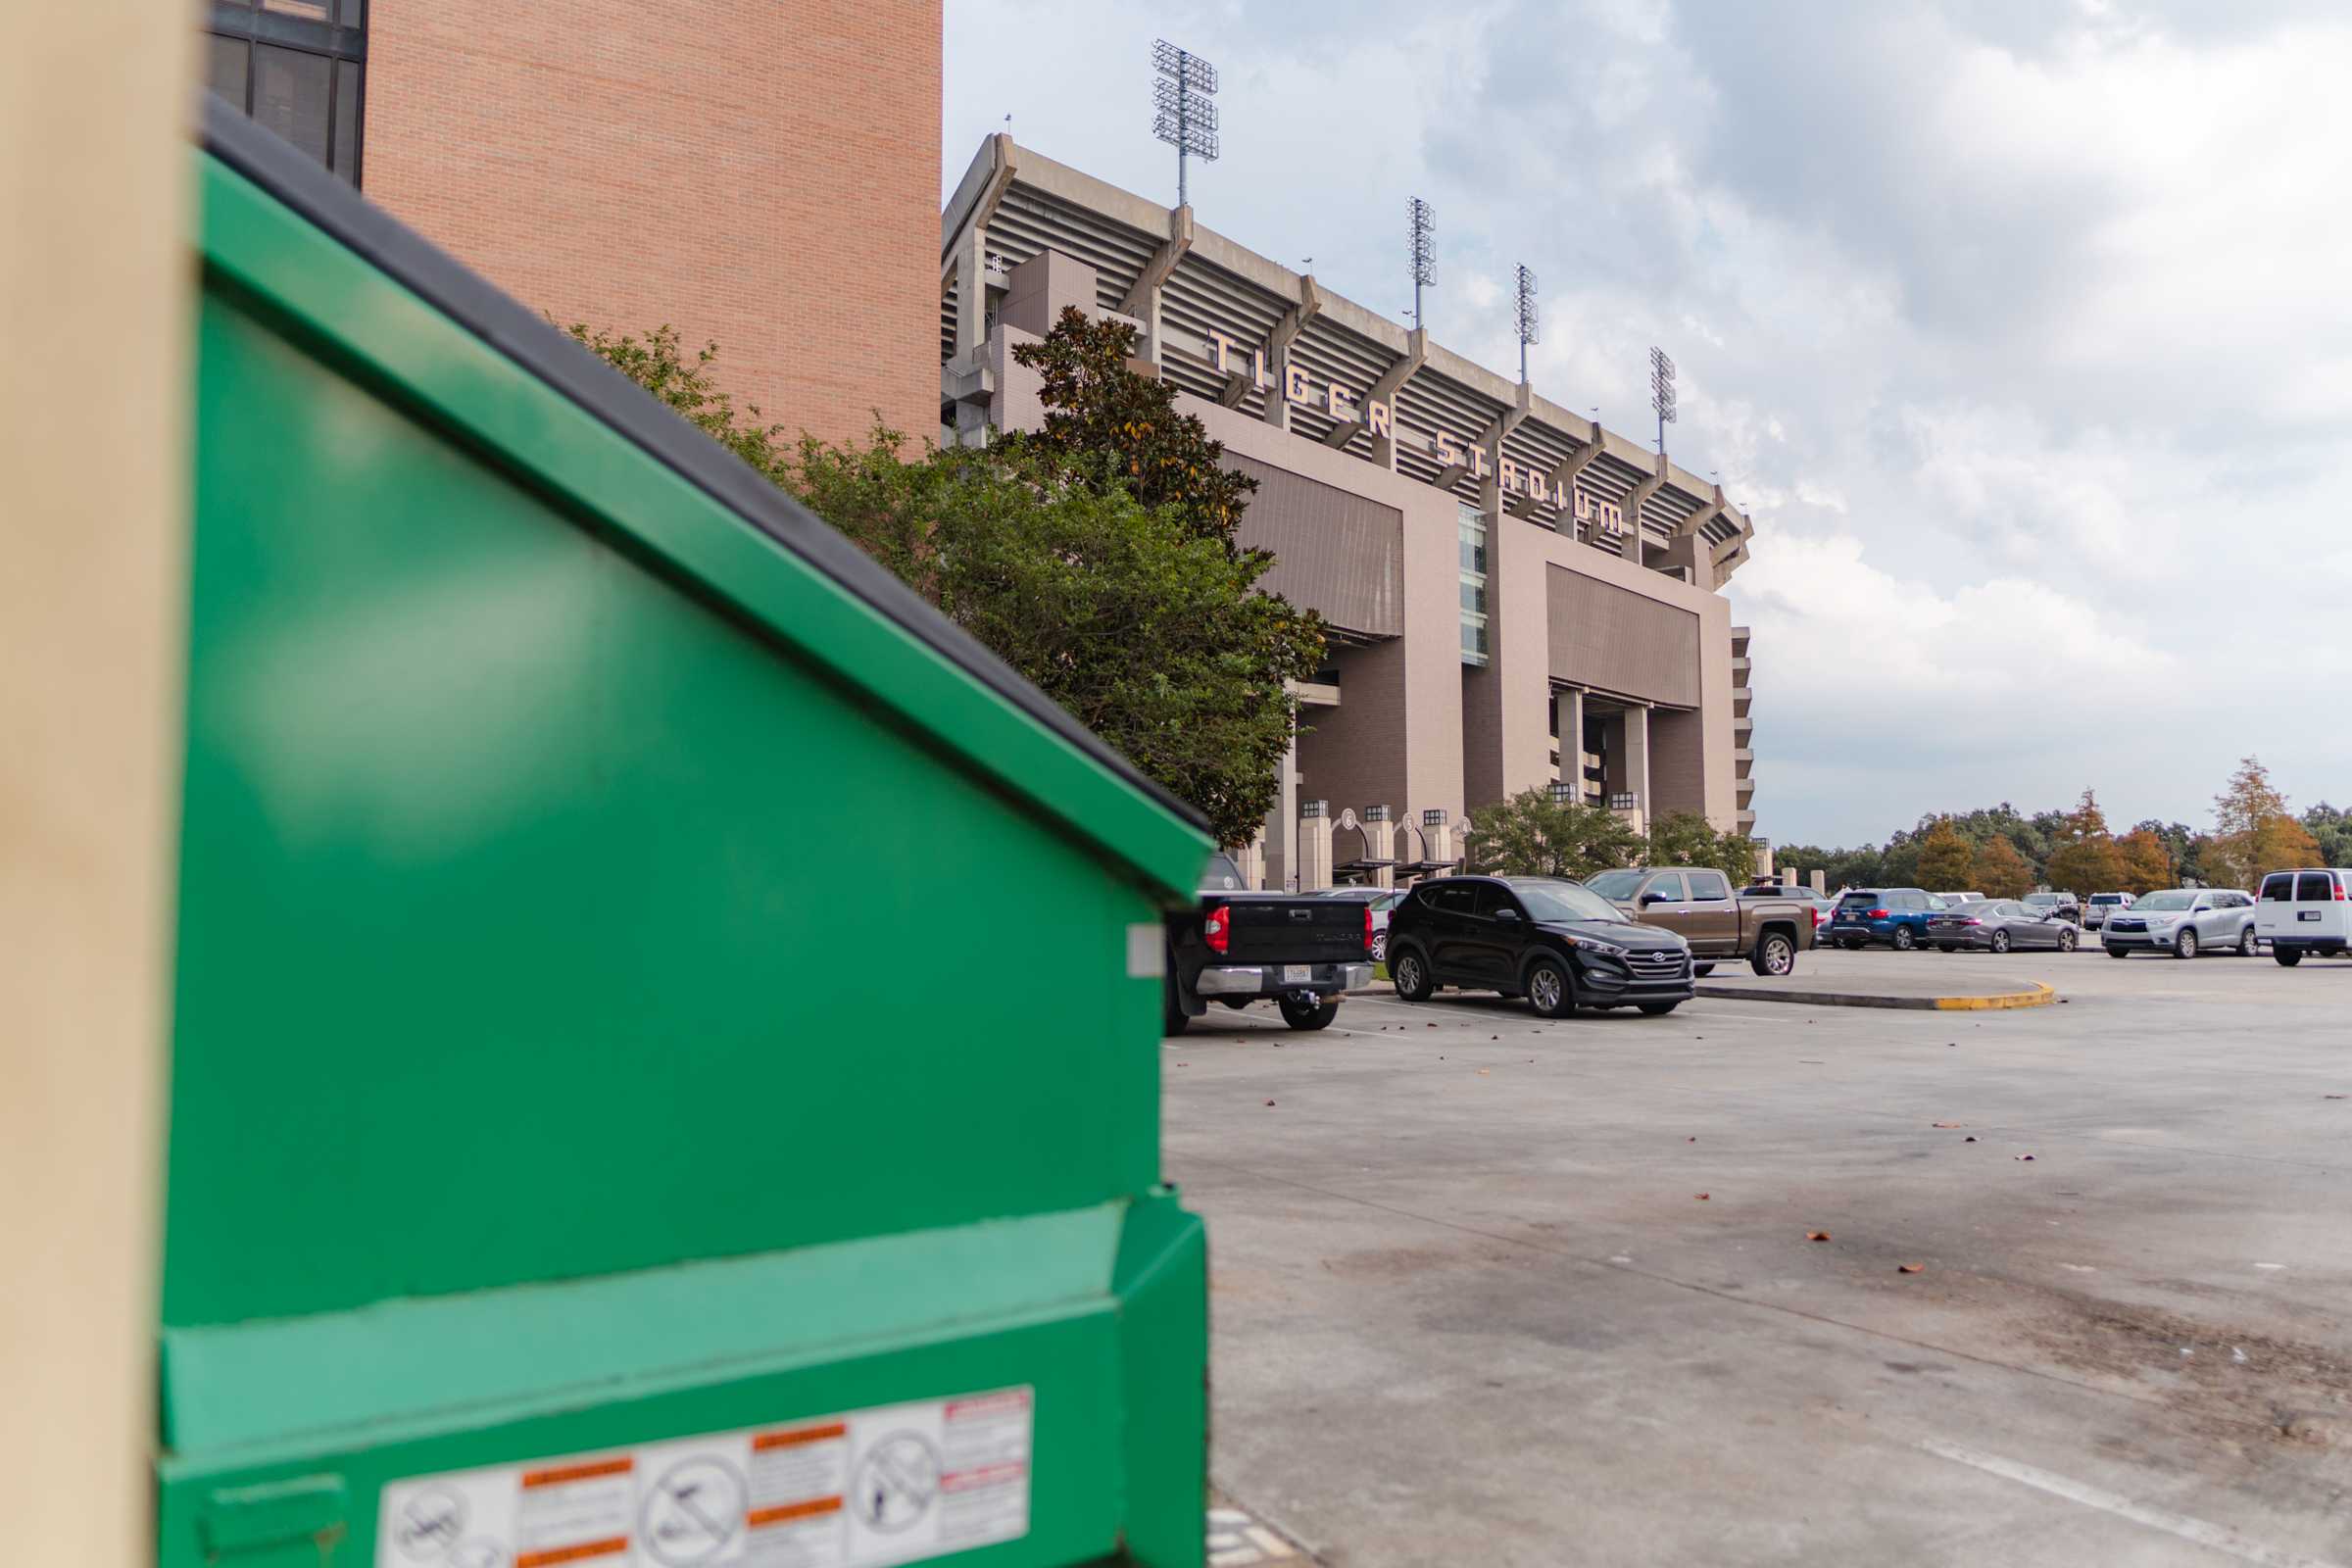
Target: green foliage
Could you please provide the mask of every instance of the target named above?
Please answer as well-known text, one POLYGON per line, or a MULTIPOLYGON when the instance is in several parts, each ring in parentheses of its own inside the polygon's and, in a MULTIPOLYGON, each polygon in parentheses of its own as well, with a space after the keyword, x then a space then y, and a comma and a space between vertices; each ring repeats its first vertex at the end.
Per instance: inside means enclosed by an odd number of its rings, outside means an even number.
POLYGON ((2271 784, 2266 767, 2253 756, 2242 759, 2240 765, 2215 803, 2215 834, 2205 848, 2204 860, 2216 885, 2254 889, 2269 871, 2317 864, 2322 849, 2312 832, 2288 812, 2286 799, 2271 784))
POLYGON ((1615 811, 1573 801, 1554 801, 1547 788, 1535 788, 1470 813, 1469 868, 1487 874, 1545 875, 1582 878, 1601 870, 1636 863, 1645 844, 1615 811))
POLYGON ((572 326, 573 337, 825 518, 1169 791, 1202 812, 1222 845, 1248 842, 1272 805, 1296 709, 1284 683, 1312 678, 1325 646, 1318 617, 1255 587, 1273 558, 1235 547, 1234 532, 1253 482, 1216 467, 1220 449, 1190 416, 1167 416, 1168 391, 1125 368, 1126 328, 1103 332, 1071 312, 1044 345, 1049 410, 1047 435, 907 458, 904 436, 877 427, 866 444, 829 445, 805 437, 790 450, 753 405, 739 409, 711 377, 715 344, 689 359, 666 324, 641 338, 572 326))
POLYGON ((1723 870, 1737 886, 1752 880, 1755 869, 1754 844, 1744 835, 1734 831, 1717 833, 1703 815, 1693 812, 1670 813, 1652 824, 1642 858, 1643 864, 1707 866, 1723 870))
POLYGON ((2122 869, 2121 889, 2136 896, 2177 885, 2176 857, 2161 832, 2144 824, 2134 828, 2116 841, 2116 848, 2122 869))
POLYGON ((2120 887, 2126 871, 2092 790, 2086 788, 2063 827, 2044 873, 2051 887, 2085 897, 2096 891, 2113 891, 2120 887))
POLYGON ((679 332, 665 322, 642 338, 597 330, 575 322, 567 327, 568 334, 776 484, 789 488, 789 448, 780 425, 762 423, 760 408, 747 403, 739 413, 730 394, 717 385, 710 370, 719 355, 716 343, 706 343, 689 362, 682 352, 679 332))
POLYGON ((1923 886, 1933 890, 1967 891, 1975 870, 1976 849, 1948 818, 1938 818, 1922 842, 1919 872, 1923 886))
POLYGON ((1176 410, 1174 384, 1130 368, 1136 353, 1136 330, 1125 322, 1094 318, 1068 306, 1043 340, 1013 347, 1014 362, 1041 372, 1046 416, 1040 430, 1005 434, 1005 444, 1035 451, 1099 494, 1121 487, 1148 507, 1169 509, 1185 527, 1237 553, 1236 532, 1257 480, 1222 466, 1223 445, 1210 438, 1199 417, 1176 410))
POLYGON ((2352 814, 2322 801, 2302 814, 2301 821, 2318 847, 2319 858, 2314 863, 2335 866, 2352 866, 2352 814))
POLYGON ((1101 494, 1068 483, 1018 448, 940 451, 914 462, 900 462, 890 437, 861 449, 804 443, 798 480, 806 501, 1151 776, 1205 814, 1221 845, 1247 842, 1273 802, 1278 766, 1290 744, 1294 703, 1283 682, 1312 678, 1324 645, 1315 617, 1253 586, 1265 567, 1193 532, 1171 509, 1147 509, 1117 488, 1101 494))

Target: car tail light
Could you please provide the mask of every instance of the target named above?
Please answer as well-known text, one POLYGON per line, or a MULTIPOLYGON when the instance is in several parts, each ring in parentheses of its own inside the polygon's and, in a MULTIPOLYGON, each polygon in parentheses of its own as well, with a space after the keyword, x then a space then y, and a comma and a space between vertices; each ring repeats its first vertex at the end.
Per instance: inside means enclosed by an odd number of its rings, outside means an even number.
POLYGON ((1878 907, 1868 911, 1867 917, 1874 919, 1888 918, 1891 910, 1884 907, 1878 907))
POLYGON ((2339 878, 2330 878, 2333 891, 2333 899, 2337 902, 2346 902, 2348 898, 2347 891, 2343 881, 2339 878))
POLYGON ((1961 923, 1967 926, 1980 926, 1984 922, 1980 918, 1974 917, 1970 917, 1963 920, 1961 923))
POLYGON ((1363 936, 1365 952, 1369 956, 1373 947, 1375 936, 1375 917, 1371 905, 1368 901, 1363 906, 1363 936))
POLYGON ((1205 943, 1212 952, 1221 956, 1229 953, 1231 906, 1220 906, 1208 912, 1203 925, 1203 935, 1205 943))

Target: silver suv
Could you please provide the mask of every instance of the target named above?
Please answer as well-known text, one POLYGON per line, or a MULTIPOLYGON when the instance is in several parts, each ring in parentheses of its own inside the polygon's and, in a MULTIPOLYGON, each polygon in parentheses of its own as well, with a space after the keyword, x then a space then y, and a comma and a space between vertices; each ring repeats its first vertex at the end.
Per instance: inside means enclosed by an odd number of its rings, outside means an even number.
POLYGON ((2257 954, 2256 902, 2248 892, 2220 889, 2176 889, 2150 893, 2136 900, 2129 908, 2110 911, 2100 933, 2109 956, 2125 958, 2135 951, 2167 951, 2181 958, 2191 958, 2206 951, 2224 951, 2250 957, 2257 954))
POLYGON ((2100 929, 2109 915, 2131 907, 2135 902, 2133 894, 2127 892, 2092 893, 2084 906, 2084 924, 2087 929, 2094 930, 2100 929))

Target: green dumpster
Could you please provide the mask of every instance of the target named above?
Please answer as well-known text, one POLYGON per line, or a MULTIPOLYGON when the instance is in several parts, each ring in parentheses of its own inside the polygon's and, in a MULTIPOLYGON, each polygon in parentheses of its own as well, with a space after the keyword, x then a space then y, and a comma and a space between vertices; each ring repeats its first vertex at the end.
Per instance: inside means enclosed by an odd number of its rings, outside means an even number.
POLYGON ((1189 893, 1208 845, 1196 820, 808 514, 544 324, 246 122, 221 115, 204 129, 186 749, 159 1376, 158 1561, 167 1568, 485 1568, 1200 1563, 1202 1545, 1206 1264, 1202 1229, 1159 1181, 1159 916, 1189 893))

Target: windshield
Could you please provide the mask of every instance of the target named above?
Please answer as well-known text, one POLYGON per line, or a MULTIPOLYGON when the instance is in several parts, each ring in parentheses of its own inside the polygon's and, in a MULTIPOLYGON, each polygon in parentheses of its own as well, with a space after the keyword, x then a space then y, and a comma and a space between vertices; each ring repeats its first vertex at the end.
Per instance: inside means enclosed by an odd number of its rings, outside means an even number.
POLYGON ((1244 881, 1237 863, 1230 857, 1221 854, 1210 857, 1204 868, 1200 885, 1200 889, 1214 891, 1238 891, 1244 888, 1244 881))
POLYGON ((2195 895, 2191 890, 2171 890, 2152 893, 2137 900, 2132 906, 2135 910, 2183 910, 2192 906, 2195 895))
POLYGON ((1872 892, 1853 892, 1845 895, 1840 903, 1845 906, 1866 908, 1877 905, 1879 895, 1872 892))
POLYGON ((1602 898, 1614 900, 1630 899, 1644 875, 1642 871, 1622 869, 1601 872, 1588 879, 1583 886, 1602 898))
POLYGON ((1532 918, 1538 922, 1583 920, 1620 921, 1624 918, 1615 906, 1590 887, 1567 881, 1513 881, 1508 886, 1525 903, 1532 918))
POLYGON ((2064 896, 2054 893, 2029 895, 2023 902, 2030 906, 2044 906, 2064 903, 2064 896))
POLYGON ((2090 898, 2090 903, 2095 906, 2111 906, 2121 904, 2124 895, 2116 894, 2095 894, 2090 898))

